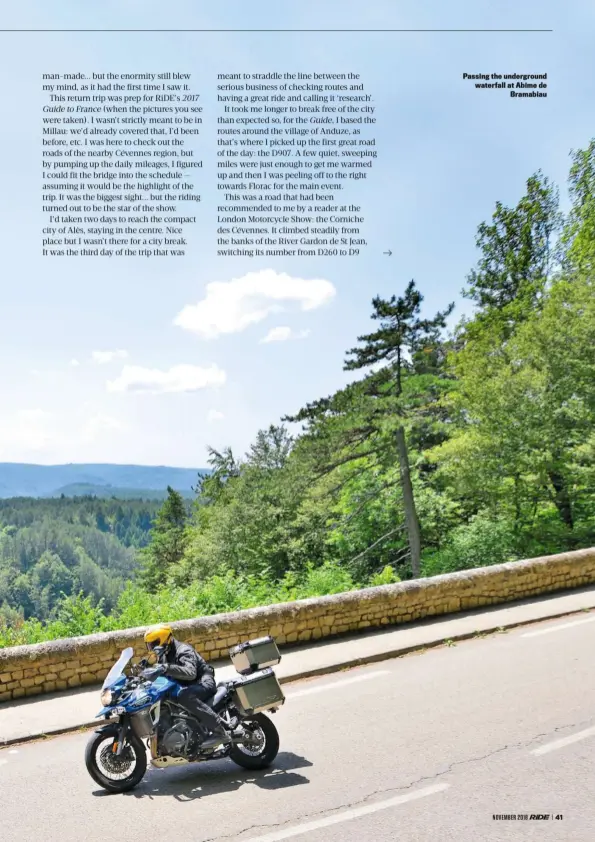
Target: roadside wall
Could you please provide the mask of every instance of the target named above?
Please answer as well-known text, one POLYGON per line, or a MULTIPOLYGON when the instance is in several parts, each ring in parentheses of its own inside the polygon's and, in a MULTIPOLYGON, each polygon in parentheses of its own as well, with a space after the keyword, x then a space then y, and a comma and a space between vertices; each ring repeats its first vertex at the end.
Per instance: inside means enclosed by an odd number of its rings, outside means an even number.
MULTIPOLYGON (((454 613, 477 607, 517 600, 545 593, 575 588, 595 583, 595 548, 487 567, 358 591, 172 623, 178 638, 193 643, 208 660, 227 658, 229 648, 241 641, 270 634, 283 646, 408 622, 432 616, 454 613)), ((145 652, 143 640, 144 627, 0 650, 0 702, 101 682, 124 647, 132 646, 139 657, 145 652)))

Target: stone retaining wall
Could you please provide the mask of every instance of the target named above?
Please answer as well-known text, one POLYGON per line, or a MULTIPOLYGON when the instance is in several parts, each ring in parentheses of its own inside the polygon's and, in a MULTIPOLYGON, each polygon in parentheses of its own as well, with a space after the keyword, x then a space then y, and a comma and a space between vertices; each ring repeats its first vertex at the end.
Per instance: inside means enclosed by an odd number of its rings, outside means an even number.
MULTIPOLYGON (((544 593, 575 588, 595 583, 595 547, 558 555, 488 567, 324 597, 177 622, 172 624, 177 638, 193 643, 208 660, 226 658, 229 647, 241 641, 271 633, 280 645, 303 643, 348 633, 367 630, 529 597, 544 593)), ((0 649, 0 702, 101 682, 124 647, 133 646, 137 657, 145 652, 143 640, 144 627, 32 645, 0 649)))

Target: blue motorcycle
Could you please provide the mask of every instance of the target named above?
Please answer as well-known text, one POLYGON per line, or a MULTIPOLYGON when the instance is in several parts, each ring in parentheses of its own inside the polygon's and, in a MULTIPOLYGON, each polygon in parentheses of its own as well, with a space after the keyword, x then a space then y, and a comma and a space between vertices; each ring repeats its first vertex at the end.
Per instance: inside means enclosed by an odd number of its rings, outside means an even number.
POLYGON ((134 655, 132 647, 125 649, 106 677, 101 692, 102 709, 97 716, 105 719, 106 723, 93 734, 86 747, 85 760, 88 773, 98 785, 112 793, 126 792, 137 786, 145 775, 149 753, 153 767, 162 768, 228 757, 241 767, 251 770, 265 769, 274 762, 279 750, 279 733, 265 711, 274 713, 286 700, 272 667, 279 663, 281 658, 273 637, 265 637, 238 645, 229 651, 239 677, 218 683, 215 694, 205 701, 219 716, 229 733, 230 743, 201 750, 201 745, 207 734, 203 725, 176 701, 183 685, 162 675, 144 659, 126 670, 134 655))

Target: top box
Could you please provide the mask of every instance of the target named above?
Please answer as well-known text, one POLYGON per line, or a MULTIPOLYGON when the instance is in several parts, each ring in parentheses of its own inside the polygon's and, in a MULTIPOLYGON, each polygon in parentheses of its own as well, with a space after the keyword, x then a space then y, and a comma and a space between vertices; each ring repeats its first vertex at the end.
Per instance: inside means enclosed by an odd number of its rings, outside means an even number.
POLYGON ((281 659, 279 651, 274 638, 270 636, 248 641, 237 645, 229 650, 231 660, 238 673, 242 675, 247 675, 253 672, 278 665, 281 659))

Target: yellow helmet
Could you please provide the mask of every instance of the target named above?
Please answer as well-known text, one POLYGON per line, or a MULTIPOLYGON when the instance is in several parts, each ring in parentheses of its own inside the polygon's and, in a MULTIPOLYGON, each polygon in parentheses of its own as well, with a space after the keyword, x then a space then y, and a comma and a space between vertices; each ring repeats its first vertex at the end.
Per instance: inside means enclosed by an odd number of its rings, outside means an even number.
POLYGON ((173 638, 173 633, 171 627, 165 624, 161 624, 148 630, 144 636, 144 640, 149 651, 151 651, 158 647, 164 647, 169 645, 173 638))

